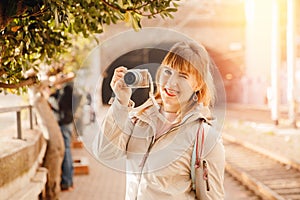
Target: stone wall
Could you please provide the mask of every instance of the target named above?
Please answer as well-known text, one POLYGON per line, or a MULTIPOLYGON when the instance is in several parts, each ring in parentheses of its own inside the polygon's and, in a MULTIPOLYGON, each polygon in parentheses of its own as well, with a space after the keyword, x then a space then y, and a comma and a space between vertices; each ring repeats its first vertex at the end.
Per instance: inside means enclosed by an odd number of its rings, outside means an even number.
POLYGON ((23 138, 25 138, 21 140, 14 137, 16 130, 9 130, 0 132, 0 175, 0 193, 1 199, 37 199, 38 195, 42 192, 47 179, 46 180, 47 170, 40 167, 46 150, 46 142, 42 134, 39 130, 23 130, 23 138))

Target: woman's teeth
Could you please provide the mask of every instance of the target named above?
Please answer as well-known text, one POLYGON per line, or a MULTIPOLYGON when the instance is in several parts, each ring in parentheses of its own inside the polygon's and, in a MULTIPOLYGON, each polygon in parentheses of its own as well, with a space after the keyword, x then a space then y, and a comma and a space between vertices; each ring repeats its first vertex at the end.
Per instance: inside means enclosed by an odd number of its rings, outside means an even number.
POLYGON ((177 92, 175 90, 169 89, 166 88, 165 91, 168 96, 176 96, 177 92))

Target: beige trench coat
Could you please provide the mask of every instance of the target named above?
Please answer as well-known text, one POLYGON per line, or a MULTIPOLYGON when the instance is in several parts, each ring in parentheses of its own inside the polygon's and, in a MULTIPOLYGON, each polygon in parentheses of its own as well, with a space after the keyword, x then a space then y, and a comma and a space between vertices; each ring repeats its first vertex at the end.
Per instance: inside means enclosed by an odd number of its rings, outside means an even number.
POLYGON ((205 200, 220 200, 224 198, 224 189, 223 184, 224 174, 225 156, 224 147, 219 133, 215 131, 206 123, 200 123, 199 119, 204 118, 199 109, 196 109, 185 116, 180 124, 172 128, 160 137, 155 139, 156 125, 157 121, 161 120, 159 111, 152 105, 149 106, 149 102, 137 109, 134 109, 121 105, 116 99, 109 109, 104 121, 100 132, 96 137, 94 141, 93 148, 94 153, 101 161, 110 161, 125 157, 126 159, 126 200, 158 200, 162 199, 183 200, 192 200, 196 199, 205 200), (192 189, 191 164, 192 154, 196 136, 199 127, 204 127, 204 135, 214 137, 205 137, 204 143, 210 144, 202 151, 203 159, 207 164, 208 176, 208 181, 203 177, 203 160, 200 167, 196 171, 196 191, 192 189), (137 114, 139 109, 143 109, 147 107, 146 111, 141 114, 137 114), (209 185, 209 191, 206 190, 209 185))

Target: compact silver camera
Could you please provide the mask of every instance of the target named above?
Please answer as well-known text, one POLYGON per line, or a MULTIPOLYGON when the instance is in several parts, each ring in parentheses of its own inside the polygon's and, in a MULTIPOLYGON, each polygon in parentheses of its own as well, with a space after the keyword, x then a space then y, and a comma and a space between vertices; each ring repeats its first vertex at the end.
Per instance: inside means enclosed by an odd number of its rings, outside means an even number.
POLYGON ((148 70, 146 69, 130 69, 132 70, 128 70, 124 76, 124 81, 128 87, 135 88, 148 88, 149 86, 149 79, 148 70))

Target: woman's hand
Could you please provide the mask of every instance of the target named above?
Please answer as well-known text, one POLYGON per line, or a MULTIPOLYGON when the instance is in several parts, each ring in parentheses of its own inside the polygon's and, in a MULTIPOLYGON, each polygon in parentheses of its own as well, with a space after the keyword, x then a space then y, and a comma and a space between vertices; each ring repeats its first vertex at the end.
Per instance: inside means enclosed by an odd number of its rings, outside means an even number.
POLYGON ((130 98, 132 94, 132 89, 126 86, 126 85, 123 79, 124 76, 128 69, 122 66, 120 67, 119 67, 114 70, 114 74, 111 81, 110 85, 116 97, 121 104, 126 106, 129 104, 130 98))

